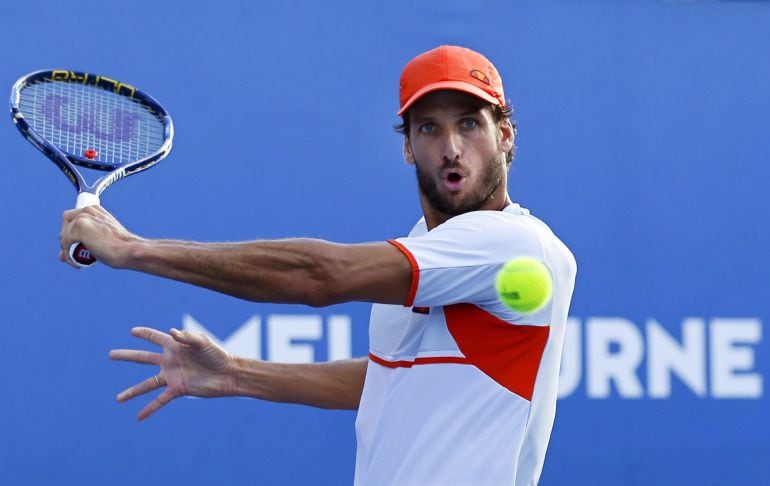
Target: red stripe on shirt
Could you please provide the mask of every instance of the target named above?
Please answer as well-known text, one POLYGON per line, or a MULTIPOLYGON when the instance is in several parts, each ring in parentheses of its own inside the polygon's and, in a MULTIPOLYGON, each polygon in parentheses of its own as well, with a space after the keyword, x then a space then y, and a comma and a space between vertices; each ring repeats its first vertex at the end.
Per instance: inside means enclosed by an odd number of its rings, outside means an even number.
POLYGON ((467 358, 463 357, 450 356, 438 357, 426 357, 416 358, 412 361, 408 360, 390 361, 383 359, 371 353, 370 352, 369 357, 374 363, 390 368, 410 368, 416 365, 439 364, 471 364, 467 358))
POLYGON ((402 244, 394 240, 389 240, 387 241, 401 251, 408 260, 412 268, 412 280, 409 293, 407 300, 404 304, 405 307, 412 307, 417 290, 419 281, 419 267, 415 258, 411 252, 402 244))

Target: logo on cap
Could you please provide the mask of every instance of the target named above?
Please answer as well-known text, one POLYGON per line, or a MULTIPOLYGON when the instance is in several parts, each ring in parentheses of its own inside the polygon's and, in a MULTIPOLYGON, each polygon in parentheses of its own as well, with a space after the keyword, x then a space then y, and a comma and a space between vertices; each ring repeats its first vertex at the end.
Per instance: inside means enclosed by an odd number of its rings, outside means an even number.
POLYGON ((470 75, 480 81, 488 85, 492 85, 488 77, 482 72, 478 70, 474 69, 474 70, 470 71, 470 75))

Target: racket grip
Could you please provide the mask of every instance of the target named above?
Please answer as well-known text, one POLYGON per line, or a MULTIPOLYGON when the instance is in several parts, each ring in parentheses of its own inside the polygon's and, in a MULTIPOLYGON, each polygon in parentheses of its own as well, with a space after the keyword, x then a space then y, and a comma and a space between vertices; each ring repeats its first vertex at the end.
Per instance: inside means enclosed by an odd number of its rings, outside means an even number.
POLYGON ((75 242, 70 247, 69 252, 69 256, 72 263, 79 267, 91 267, 97 260, 83 244, 79 242, 75 242))
MULTIPOLYGON (((78 267, 91 267, 97 260, 85 246, 80 242, 74 242, 69 249, 69 260, 78 267)), ((76 205, 76 209, 80 209, 84 207, 98 205, 100 204, 99 196, 88 192, 82 192, 78 194, 76 205)))

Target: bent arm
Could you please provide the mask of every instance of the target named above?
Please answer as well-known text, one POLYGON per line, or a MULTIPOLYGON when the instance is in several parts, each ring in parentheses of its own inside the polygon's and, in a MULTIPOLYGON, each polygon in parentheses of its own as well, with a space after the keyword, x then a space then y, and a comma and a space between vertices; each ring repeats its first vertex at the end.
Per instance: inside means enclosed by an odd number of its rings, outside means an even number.
POLYGON ((81 241, 100 262, 113 267, 130 269, 189 283, 252 301, 282 303, 294 303, 321 306, 350 301, 358 301, 403 304, 408 296, 412 280, 412 268, 407 258, 396 248, 387 242, 347 245, 312 239, 297 239, 235 243, 197 243, 181 241, 144 239, 129 232, 108 212, 100 205, 65 212, 60 237, 60 259, 68 262, 68 249, 74 241, 81 241))
POLYGON ((365 244, 345 245, 310 238, 236 243, 197 243, 177 241, 139 240, 131 245, 124 263, 125 268, 131 269, 189 283, 248 300, 260 302, 305 304, 318 307, 351 301, 403 304, 407 300, 412 278, 412 268, 405 256, 395 247, 386 242, 365 244))

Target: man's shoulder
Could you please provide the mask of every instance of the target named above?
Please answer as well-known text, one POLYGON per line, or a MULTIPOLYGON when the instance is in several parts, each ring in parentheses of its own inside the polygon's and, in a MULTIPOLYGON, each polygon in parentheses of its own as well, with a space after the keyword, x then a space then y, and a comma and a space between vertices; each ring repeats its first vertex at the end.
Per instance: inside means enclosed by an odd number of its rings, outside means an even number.
POLYGON ((502 248, 530 248, 535 251, 542 246, 541 238, 548 237, 531 221, 526 221, 522 218, 530 218, 529 213, 486 210, 481 210, 461 214, 453 217, 443 223, 428 231, 423 227, 416 226, 408 238, 399 240, 410 248, 424 247, 434 249, 443 249, 451 251, 458 251, 462 248, 471 249, 479 254, 496 253, 502 248))
POLYGON ((476 248, 521 248, 530 247, 534 250, 555 244, 563 245, 546 223, 518 204, 512 204, 502 210, 484 210, 472 211, 455 216, 428 231, 424 220, 420 220, 409 234, 408 239, 422 241, 426 244, 434 244, 438 243, 455 245, 470 246, 476 248))

